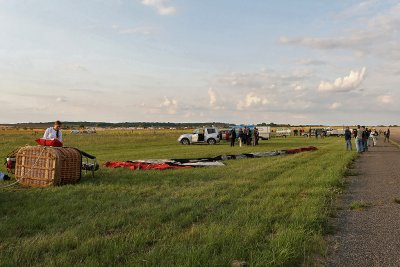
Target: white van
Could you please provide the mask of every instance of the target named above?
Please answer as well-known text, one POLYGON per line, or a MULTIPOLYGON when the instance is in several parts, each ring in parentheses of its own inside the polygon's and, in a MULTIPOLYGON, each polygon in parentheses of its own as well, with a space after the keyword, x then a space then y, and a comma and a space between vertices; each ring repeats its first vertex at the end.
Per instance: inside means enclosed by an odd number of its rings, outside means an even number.
POLYGON ((271 136, 271 127, 269 126, 257 126, 257 128, 259 132, 259 138, 263 140, 269 140, 271 136))

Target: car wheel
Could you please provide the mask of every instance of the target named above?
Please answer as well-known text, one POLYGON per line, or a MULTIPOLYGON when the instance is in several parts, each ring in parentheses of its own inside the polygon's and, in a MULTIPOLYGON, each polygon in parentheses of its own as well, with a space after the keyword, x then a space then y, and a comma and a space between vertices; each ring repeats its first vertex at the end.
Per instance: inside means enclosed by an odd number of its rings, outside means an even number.
POLYGON ((209 138, 211 139, 208 139, 207 143, 211 145, 215 145, 216 144, 216 140, 213 138, 209 138))
POLYGON ((184 145, 189 145, 190 144, 189 139, 185 138, 184 137, 181 141, 181 144, 184 145))

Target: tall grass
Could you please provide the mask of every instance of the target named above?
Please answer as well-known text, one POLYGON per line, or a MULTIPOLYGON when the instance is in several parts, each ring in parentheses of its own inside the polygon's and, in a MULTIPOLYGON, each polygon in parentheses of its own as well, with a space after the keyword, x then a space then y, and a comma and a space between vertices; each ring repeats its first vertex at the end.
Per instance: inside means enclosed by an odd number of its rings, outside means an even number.
MULTIPOLYGON (((327 138, 320 140, 295 137, 262 141, 259 147, 230 148, 225 142, 215 146, 201 145, 182 146, 177 143, 178 132, 162 131, 161 132, 101 133, 94 135, 65 135, 65 144, 79 148, 97 156, 100 161, 163 158, 201 157, 254 151, 267 151, 313 145, 318 147, 318 151, 276 157, 227 161, 224 167, 186 169, 159 171, 134 171, 123 169, 100 169, 94 178, 88 175, 79 184, 41 189, 29 189, 18 187, 0 190, 0 265, 9 266, 105 266, 116 265, 139 266, 229 266, 233 260, 245 261, 254 266, 291 266, 316 263, 313 256, 323 252, 325 248, 323 236, 327 230, 332 196, 342 185, 342 178, 348 164, 357 154, 344 150, 344 141, 339 138, 327 138)), ((4 135, 0 136, 0 153, 6 155, 13 147, 33 143, 33 135, 4 135)))

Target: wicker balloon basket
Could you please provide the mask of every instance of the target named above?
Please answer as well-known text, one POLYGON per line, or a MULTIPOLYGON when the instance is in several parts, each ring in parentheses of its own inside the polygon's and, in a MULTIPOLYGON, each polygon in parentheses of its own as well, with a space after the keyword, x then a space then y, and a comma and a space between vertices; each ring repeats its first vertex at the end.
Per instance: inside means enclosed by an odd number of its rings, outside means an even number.
POLYGON ((77 183, 81 178, 81 173, 82 157, 80 151, 74 148, 60 147, 32 146, 26 146, 19 149, 16 155, 15 174, 16 179, 21 185, 35 187, 43 187, 54 186, 77 183))

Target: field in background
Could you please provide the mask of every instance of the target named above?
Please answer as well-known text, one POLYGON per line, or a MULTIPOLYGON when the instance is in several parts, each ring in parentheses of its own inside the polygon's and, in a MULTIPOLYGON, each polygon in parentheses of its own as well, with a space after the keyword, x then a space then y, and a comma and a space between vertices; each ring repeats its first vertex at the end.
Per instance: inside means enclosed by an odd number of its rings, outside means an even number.
MULTIPOLYGON (((292 137, 262 141, 258 147, 231 148, 224 142, 216 146, 200 145, 183 146, 177 143, 179 131, 108 131, 95 134, 65 135, 65 145, 75 147, 97 156, 100 161, 163 158, 207 157, 227 154, 285 149, 313 145, 318 147, 318 151, 270 158, 250 159, 227 161, 225 167, 202 168, 159 171, 133 171, 122 169, 100 169, 94 178, 88 175, 79 184, 43 189, 29 189, 18 187, 0 190, 0 262, 5 265, 107 266, 111 265, 146 266, 229 266, 233 260, 243 260, 254 266, 291 266, 314 262, 313 254, 324 254, 325 246, 323 236, 329 229, 327 223, 331 210, 331 200, 342 185, 342 178, 348 165, 357 155, 353 152, 345 152, 343 138, 327 138, 323 139, 292 137)), ((16 147, 27 144, 34 145, 33 140, 43 134, 28 132, 23 133, 0 132, 0 155, 5 155, 16 147)), ((5 171, 3 164, 0 171, 5 171)))

